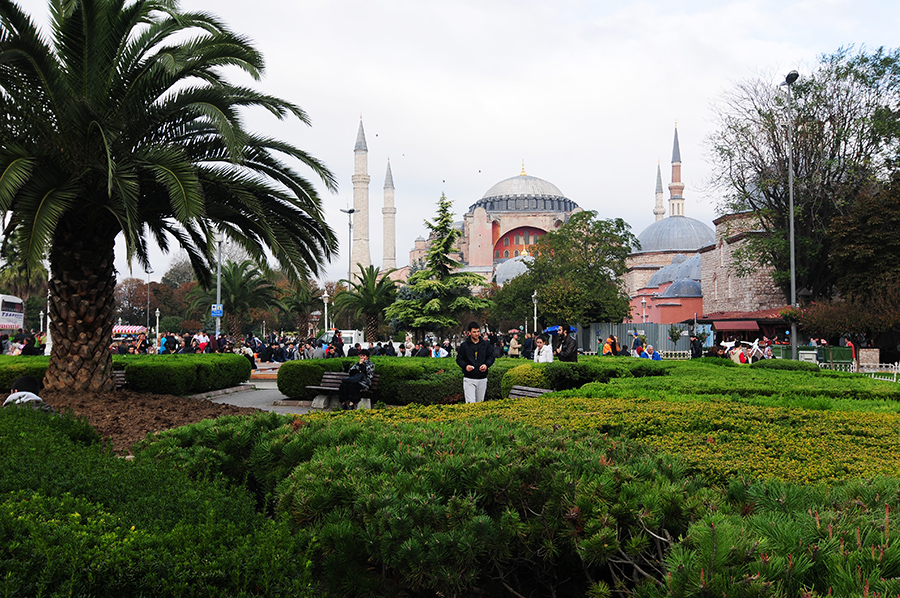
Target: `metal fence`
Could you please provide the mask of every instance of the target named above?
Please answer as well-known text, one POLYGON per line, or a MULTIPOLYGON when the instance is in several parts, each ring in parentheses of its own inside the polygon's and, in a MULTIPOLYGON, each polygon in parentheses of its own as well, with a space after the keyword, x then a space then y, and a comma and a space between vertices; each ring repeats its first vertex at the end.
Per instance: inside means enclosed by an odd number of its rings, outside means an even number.
MULTIPOLYGON (((576 337, 580 347, 585 353, 594 354, 601 352, 604 341, 611 334, 616 335, 622 347, 630 349, 635 331, 642 336, 646 336, 647 343, 651 345, 666 358, 667 353, 677 354, 685 351, 689 358, 690 344, 689 334, 687 325, 678 325, 682 331, 682 335, 674 345, 668 337, 671 324, 660 324, 646 323, 642 324, 604 323, 595 323, 587 327, 579 327, 576 337)), ((710 325, 697 325, 697 332, 704 331, 710 333, 703 349, 711 347, 713 338, 710 325)), ((671 357, 675 359, 680 357, 671 357)))
POLYGON ((855 363, 837 363, 819 362, 820 369, 827 369, 835 371, 840 371, 858 373, 876 379, 894 382, 900 382, 900 363, 894 364, 877 364, 859 365, 858 371, 855 363))

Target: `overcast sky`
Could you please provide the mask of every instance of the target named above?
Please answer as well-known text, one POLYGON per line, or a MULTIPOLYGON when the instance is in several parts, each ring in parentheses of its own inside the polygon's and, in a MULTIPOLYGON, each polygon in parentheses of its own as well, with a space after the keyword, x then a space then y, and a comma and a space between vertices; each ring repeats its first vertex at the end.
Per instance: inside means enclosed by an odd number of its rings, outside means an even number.
MULTIPOLYGON (((790 69, 808 72, 819 55, 849 44, 896 47, 900 2, 860 0, 770 1, 544 1, 516 0, 372 1, 181 0, 182 9, 210 11, 255 42, 266 58, 267 71, 255 88, 300 104, 310 115, 313 127, 278 122, 261 113, 247 116, 251 128, 280 136, 324 161, 341 184, 336 196, 322 189, 328 220, 340 240, 340 255, 325 270, 322 280, 342 279, 347 273, 348 222, 339 210, 352 204, 353 148, 361 115, 367 135, 370 183, 370 246, 374 265, 382 265, 382 189, 388 156, 392 167, 397 211, 397 265, 406 265, 414 239, 426 232, 422 221, 433 217, 441 192, 452 200, 456 220, 495 183, 520 173, 523 159, 527 173, 554 183, 568 198, 606 218, 625 218, 636 235, 652 223, 657 162, 661 163, 664 187, 670 180, 673 129, 678 122, 687 215, 711 224, 716 215, 716 199, 703 192, 710 175, 705 139, 713 130, 712 106, 735 82, 760 76, 771 78, 774 87, 790 69)), ((24 0, 23 7, 45 20, 45 0, 24 0)), ((158 253, 153 265, 156 281, 165 271, 171 258, 158 253)), ((120 279, 129 275, 121 248, 117 263, 120 279)))

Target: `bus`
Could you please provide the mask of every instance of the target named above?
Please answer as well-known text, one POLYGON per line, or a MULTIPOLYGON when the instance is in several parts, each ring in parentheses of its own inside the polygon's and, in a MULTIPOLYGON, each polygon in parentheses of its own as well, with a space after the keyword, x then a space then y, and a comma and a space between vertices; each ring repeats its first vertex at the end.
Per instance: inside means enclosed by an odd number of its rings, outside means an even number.
POLYGON ((11 330, 14 334, 19 328, 24 329, 25 309, 25 305, 23 299, 13 296, 0 294, 0 334, 11 330))

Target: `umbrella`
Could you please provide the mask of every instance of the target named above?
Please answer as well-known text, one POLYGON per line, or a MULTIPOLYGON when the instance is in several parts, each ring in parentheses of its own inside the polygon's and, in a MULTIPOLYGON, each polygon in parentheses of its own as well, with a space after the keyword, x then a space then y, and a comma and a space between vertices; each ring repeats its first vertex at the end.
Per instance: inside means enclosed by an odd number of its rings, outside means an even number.
MULTIPOLYGON (((543 329, 543 333, 547 334, 556 335, 559 333, 560 326, 556 325, 557 326, 553 326, 543 329)), ((577 328, 573 326, 570 326, 570 332, 577 332, 577 328)))

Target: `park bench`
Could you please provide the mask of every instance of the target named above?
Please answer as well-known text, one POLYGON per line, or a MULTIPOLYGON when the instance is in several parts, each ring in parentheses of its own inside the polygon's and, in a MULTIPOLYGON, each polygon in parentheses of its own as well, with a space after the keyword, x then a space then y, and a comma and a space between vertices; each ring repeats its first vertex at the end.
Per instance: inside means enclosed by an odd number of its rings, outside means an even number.
POLYGON ((515 385, 510 389, 509 398, 535 398, 547 393, 554 392, 550 389, 547 389, 515 385))
MULTIPOLYGON (((312 403, 311 408, 328 411, 340 409, 339 390, 341 382, 349 375, 345 372, 329 372, 324 373, 319 386, 307 386, 306 389, 317 391, 317 394, 312 403)), ((378 386, 379 374, 374 373, 372 383, 368 390, 362 390, 360 394, 361 399, 358 405, 358 409, 371 409, 371 397, 378 386)))
POLYGON ((116 389, 124 388, 127 384, 125 370, 121 369, 122 370, 114 370, 113 375, 116 389))

